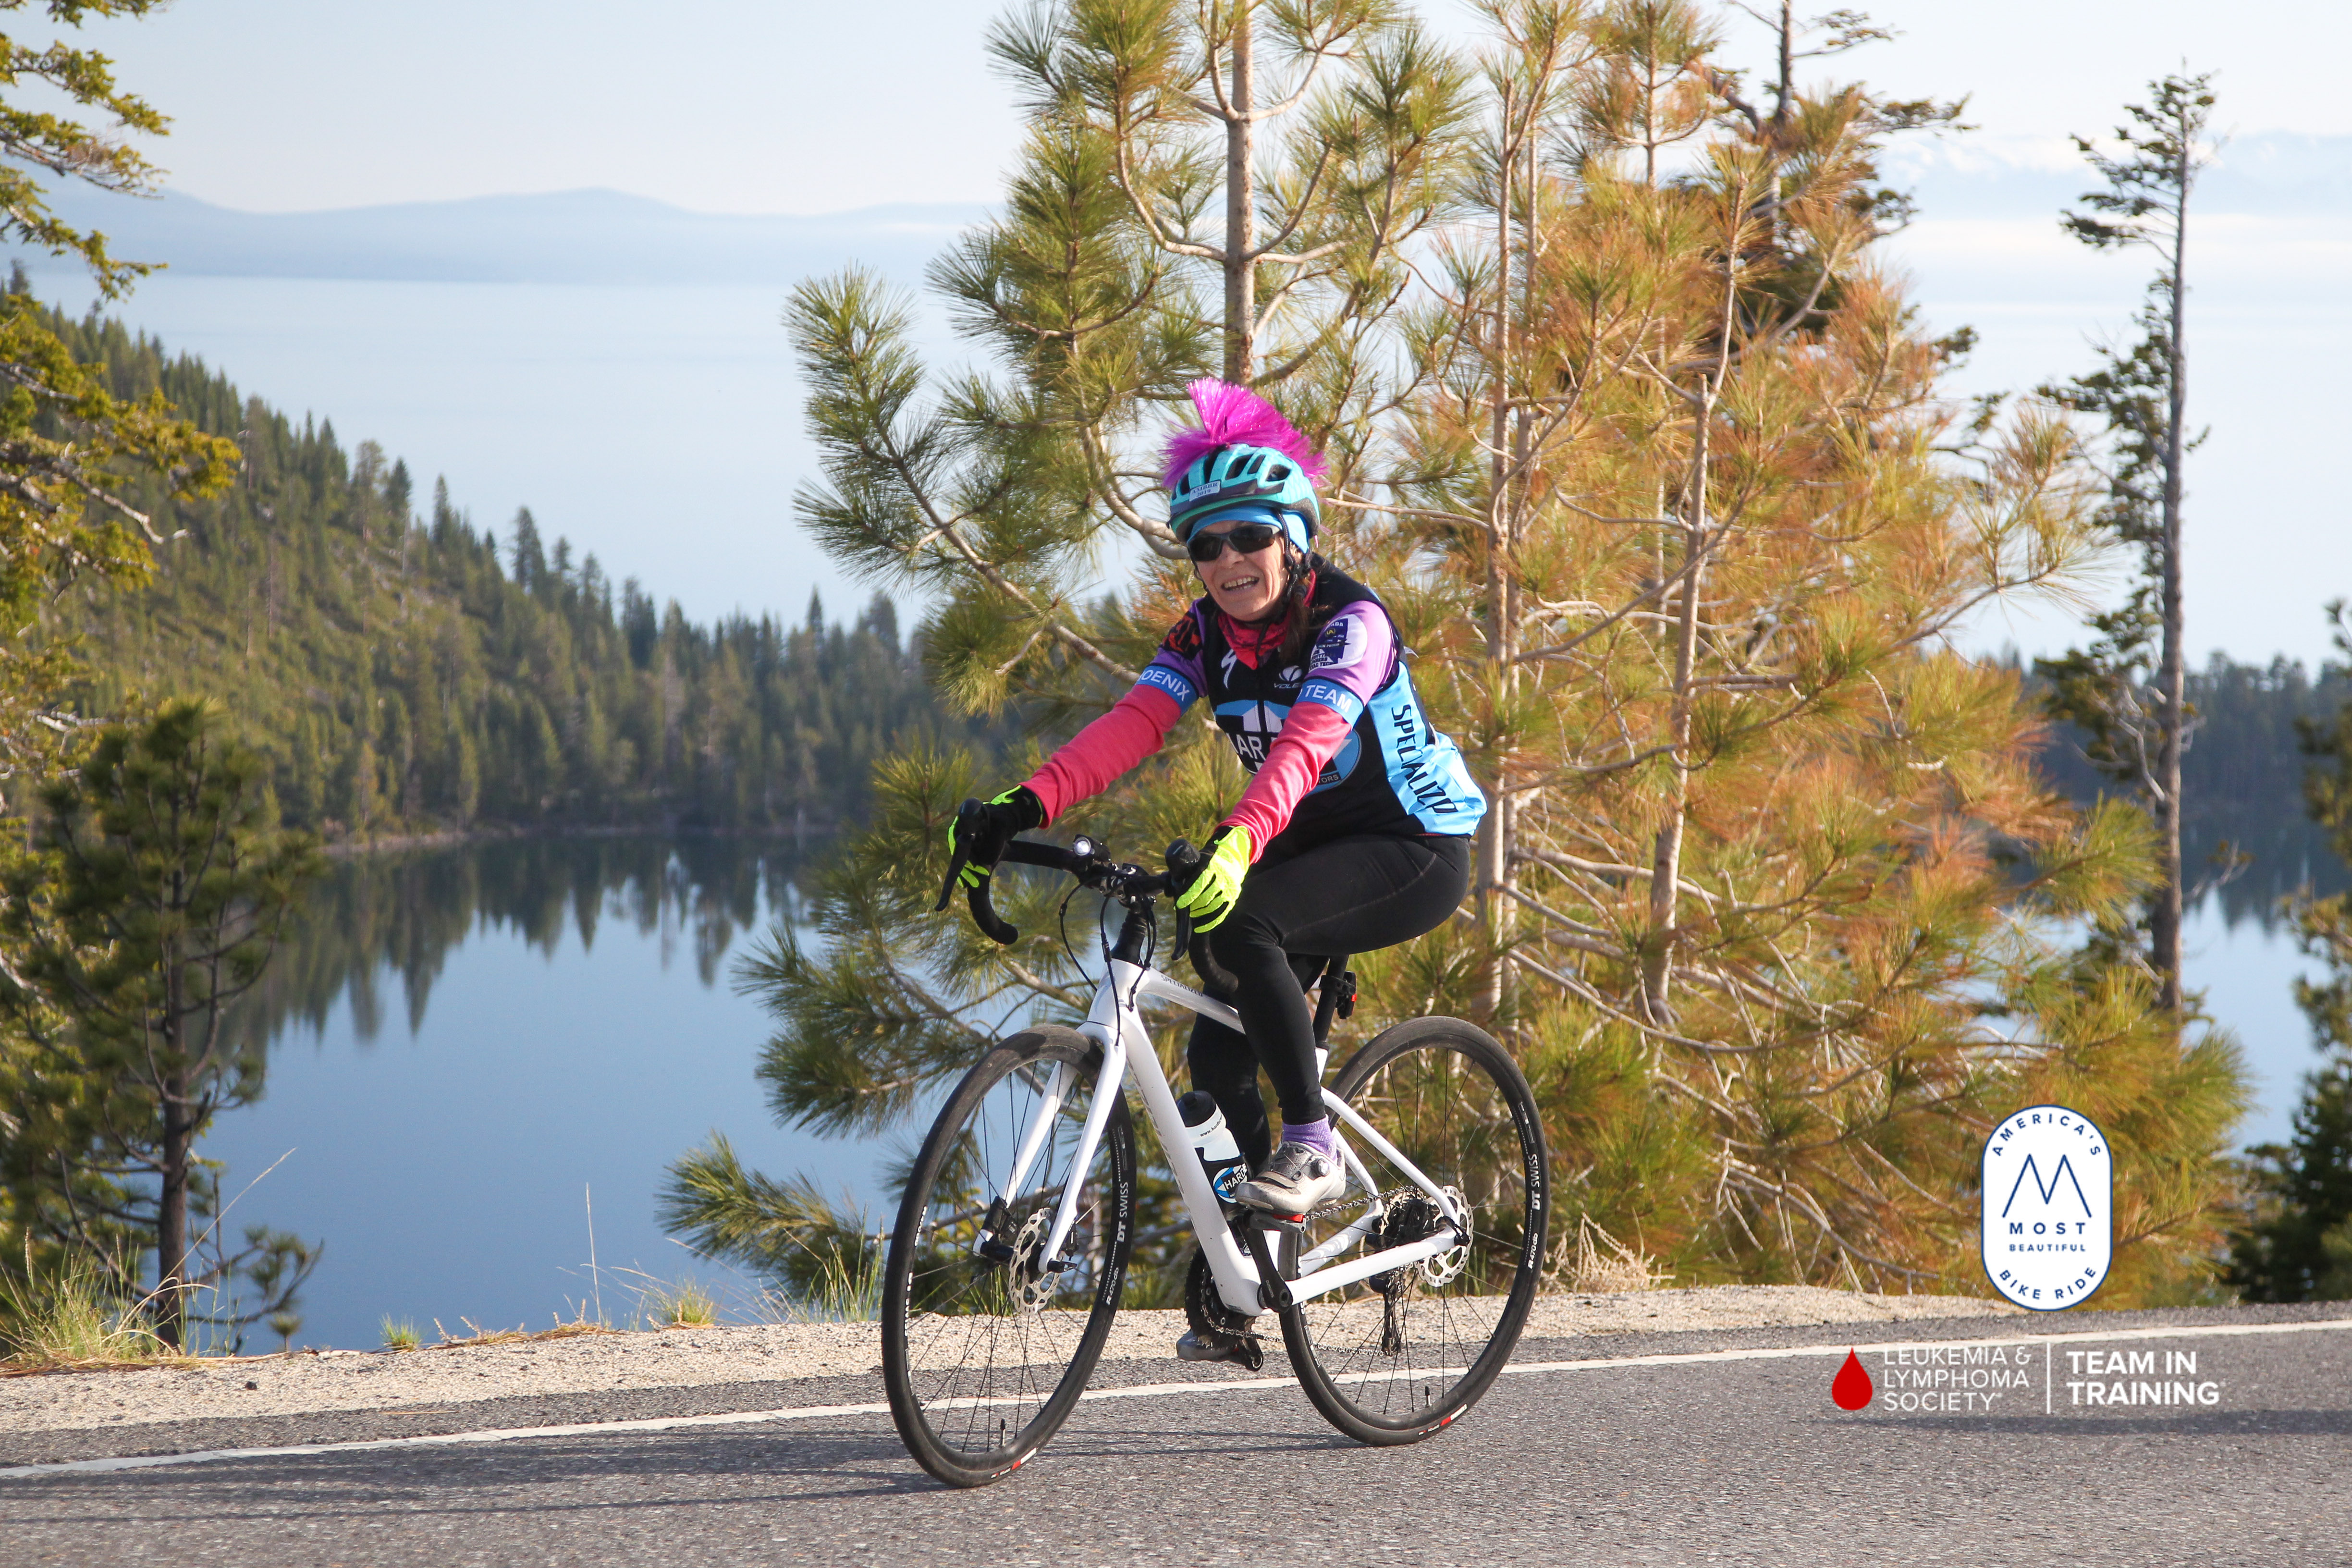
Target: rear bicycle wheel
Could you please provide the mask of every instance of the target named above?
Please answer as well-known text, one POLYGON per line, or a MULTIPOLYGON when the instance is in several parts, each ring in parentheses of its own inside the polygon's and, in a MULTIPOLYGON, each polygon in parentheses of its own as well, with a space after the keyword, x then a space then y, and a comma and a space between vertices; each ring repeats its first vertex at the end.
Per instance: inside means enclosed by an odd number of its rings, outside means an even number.
POLYGON ((1019 1034, 992 1046, 951 1093, 918 1154, 899 1210, 883 1279, 882 1363, 893 1419, 912 1457, 933 1477, 956 1487, 982 1486, 1013 1471, 1057 1431, 1085 1388, 1120 1301, 1133 1235, 1137 1158, 1132 1121, 1124 1101, 1114 1106, 1086 1170, 1075 1170, 1086 1112, 1098 1088, 1102 1051, 1070 1029, 1046 1028, 1019 1034), (1058 1258, 1044 1252, 1061 1194, 1075 1184, 1079 1194, 1075 1221, 1058 1258), (1018 1152, 1056 1089, 1060 1104, 1045 1117, 1044 1137, 1017 1190, 1009 1190, 1018 1152))
MULTIPOLYGON (((1286 1342, 1304 1390, 1318 1410, 1343 1433, 1369 1445, 1389 1446, 1417 1441, 1452 1423, 1484 1394, 1512 1353, 1538 1285, 1549 1212, 1548 1170, 1540 1121, 1527 1080, 1508 1054, 1486 1032, 1462 1020, 1438 1017, 1408 1021, 1383 1031, 1345 1065, 1331 1089, 1467 1210, 1471 1233, 1459 1245, 1428 1260, 1307 1301, 1280 1314, 1286 1342)), ((1395 1164, 1340 1123, 1338 1130, 1370 1172, 1381 1198, 1378 1222, 1353 1246, 1328 1261, 1426 1238, 1447 1227, 1441 1209, 1395 1164)), ((1309 1217, 1302 1248, 1311 1250, 1364 1219, 1370 1200, 1353 1184, 1346 1198, 1309 1217)))

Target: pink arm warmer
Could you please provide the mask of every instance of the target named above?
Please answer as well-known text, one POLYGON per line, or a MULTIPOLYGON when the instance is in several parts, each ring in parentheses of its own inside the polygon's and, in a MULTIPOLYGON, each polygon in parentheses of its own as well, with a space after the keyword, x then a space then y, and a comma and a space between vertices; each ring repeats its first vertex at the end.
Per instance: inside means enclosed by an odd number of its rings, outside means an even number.
POLYGON ((1158 750, 1182 713, 1173 696, 1155 687, 1138 684, 1106 712, 1057 750, 1025 784, 1043 805, 1049 824, 1068 806, 1099 794, 1122 774, 1158 750))
POLYGON ((1349 718, 1322 702, 1306 701, 1294 706, 1236 806, 1223 821, 1247 829, 1255 851, 1260 852, 1287 826, 1299 800, 1314 787, 1322 771, 1345 742, 1353 726, 1349 718))

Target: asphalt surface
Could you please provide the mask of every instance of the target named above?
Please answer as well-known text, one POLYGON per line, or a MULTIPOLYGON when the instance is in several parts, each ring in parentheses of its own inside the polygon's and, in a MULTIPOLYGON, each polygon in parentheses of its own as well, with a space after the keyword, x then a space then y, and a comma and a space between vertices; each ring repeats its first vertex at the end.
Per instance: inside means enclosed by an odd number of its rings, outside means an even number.
MULTIPOLYGON (((176 1564, 767 1563, 1785 1563, 2345 1564, 2352 1562, 2352 1329, 2229 1337, 2195 1327, 2352 1318, 2342 1307, 2146 1314, 2075 1313, 2048 1320, 1586 1339, 1526 1345, 1520 1361, 1669 1355, 1893 1340, 1948 1340, 1944 1356, 1864 1354, 1876 1394, 1858 1414, 1831 1403, 1837 1354, 1534 1372, 1505 1377, 1463 1423, 1418 1447, 1376 1451, 1352 1447, 1324 1426, 1294 1386, 1230 1388, 1088 1401, 1039 1459, 995 1488, 950 1492, 915 1470, 882 1415, 353 1453, 266 1456, 101 1473, 47 1473, 0 1481, 0 1565, 168 1560, 176 1564), (2188 1327, 2185 1337, 2059 1343, 2046 1384, 2040 1345, 1968 1363, 1969 1343, 2038 1330, 2071 1334, 2188 1327), (2084 1405, 2093 1383, 2129 1397, 2142 1382, 2192 1404, 2084 1405), (2075 1359, 2091 1352, 2153 1355, 2141 1369, 2075 1359)), ((6 1437, 5 1464, 505 1426, 850 1403, 879 1396, 869 1379, 609 1396, 6 1437)), ((1097 1385, 1181 1380, 1173 1362, 1108 1367, 1097 1385)))

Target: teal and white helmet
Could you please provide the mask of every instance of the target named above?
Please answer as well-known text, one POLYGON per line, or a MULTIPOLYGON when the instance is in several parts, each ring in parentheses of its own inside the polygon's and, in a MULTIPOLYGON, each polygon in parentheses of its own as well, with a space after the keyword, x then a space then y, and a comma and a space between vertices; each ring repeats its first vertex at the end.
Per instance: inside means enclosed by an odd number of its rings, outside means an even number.
POLYGON ((1205 378, 1188 386, 1202 421, 1201 428, 1180 432, 1169 444, 1165 478, 1170 495, 1170 527, 1181 542, 1202 524, 1235 516, 1276 521, 1301 552, 1307 550, 1319 524, 1319 503, 1314 485, 1325 472, 1322 459, 1276 408, 1245 388, 1205 378))

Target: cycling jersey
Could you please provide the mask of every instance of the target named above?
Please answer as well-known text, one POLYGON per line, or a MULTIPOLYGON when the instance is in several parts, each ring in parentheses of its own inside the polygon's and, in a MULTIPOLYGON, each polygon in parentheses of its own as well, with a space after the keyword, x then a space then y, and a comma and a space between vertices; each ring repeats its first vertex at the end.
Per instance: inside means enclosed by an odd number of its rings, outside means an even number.
POLYGON ((1261 856, 1280 837, 1287 853, 1354 833, 1463 836, 1474 831, 1486 806, 1454 743, 1430 724, 1415 693, 1391 622, 1374 592, 1314 558, 1311 613, 1328 616, 1303 664, 1278 667, 1280 633, 1234 624, 1204 595, 1173 626, 1129 695, 1064 748, 1028 783, 1052 819, 1068 804, 1094 794, 1155 750, 1181 714, 1202 699, 1254 780, 1226 821, 1247 827, 1261 856))

